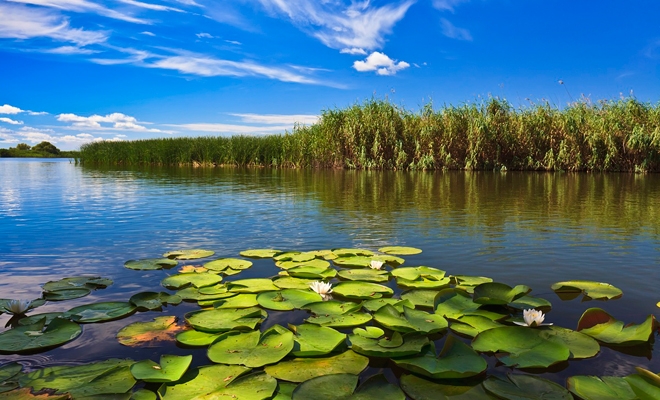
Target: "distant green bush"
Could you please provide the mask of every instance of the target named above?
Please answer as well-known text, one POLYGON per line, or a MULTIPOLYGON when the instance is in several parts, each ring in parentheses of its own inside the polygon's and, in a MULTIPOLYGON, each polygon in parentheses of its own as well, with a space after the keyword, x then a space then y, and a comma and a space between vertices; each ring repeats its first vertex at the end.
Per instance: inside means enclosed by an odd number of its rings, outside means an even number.
POLYGON ((62 151, 48 141, 42 141, 42 142, 32 147, 24 143, 19 143, 15 148, 11 147, 8 149, 0 149, 0 158, 18 157, 23 158, 79 158, 80 153, 76 151, 62 151))
POLYGON ((660 172, 660 106, 643 103, 633 98, 593 103, 586 101, 576 102, 561 110, 546 103, 522 108, 515 108, 505 100, 493 98, 480 103, 444 107, 437 111, 428 103, 417 113, 410 112, 387 101, 371 100, 347 108, 324 111, 318 123, 311 126, 295 126, 291 132, 276 135, 262 136, 171 138, 118 142, 94 142, 81 146, 82 163, 184 165, 249 165, 275 167, 430 170, 449 169, 484 170, 617 171, 660 172))

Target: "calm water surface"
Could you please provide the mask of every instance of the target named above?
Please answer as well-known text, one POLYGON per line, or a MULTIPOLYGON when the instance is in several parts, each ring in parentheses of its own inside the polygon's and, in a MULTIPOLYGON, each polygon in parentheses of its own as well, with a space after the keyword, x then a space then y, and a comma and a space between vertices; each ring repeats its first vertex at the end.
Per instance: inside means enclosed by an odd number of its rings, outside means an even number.
MULTIPOLYGON (((407 266, 425 265, 445 270, 450 274, 483 275, 511 285, 525 284, 533 288, 531 295, 544 297, 554 305, 546 320, 574 329, 584 309, 600 306, 622 321, 638 323, 657 311, 660 258, 660 175, 543 173, 326 171, 165 168, 106 169, 76 166, 67 160, 0 159, 0 298, 40 298, 42 283, 78 274, 93 274, 114 279, 114 285, 81 299, 45 304, 37 312, 65 311, 74 306, 100 301, 125 300, 139 291, 161 291, 160 281, 168 271, 134 271, 123 268, 125 260, 158 257, 166 251, 182 248, 207 248, 216 251, 216 257, 237 257, 239 251, 251 248, 278 248, 284 250, 308 250, 358 246, 374 250, 384 245, 402 245, 423 248, 423 254, 405 257, 407 266), (623 298, 608 302, 559 299, 550 288, 555 281, 585 279, 612 283, 624 291, 623 298)), ((156 359, 159 354, 194 354, 196 365, 209 364, 204 351, 178 348, 132 349, 118 345, 113 335, 127 323, 150 320, 159 314, 150 311, 109 323, 85 325, 83 334, 77 340, 54 350, 30 356, 0 356, 0 361, 18 360, 29 366, 85 362, 119 356, 156 359)), ((660 371, 660 354, 651 348, 622 351, 604 348, 595 359, 575 361, 556 370, 542 371, 544 377, 563 383, 565 377, 577 374, 620 375, 634 373, 634 365, 660 371)), ((279 272, 271 260, 256 260, 254 267, 240 277, 272 276, 279 272)), ((162 314, 179 315, 197 308, 196 303, 165 308, 162 314)), ((264 326, 285 322, 274 312, 264 326)), ((0 314, 1 327, 9 318, 0 314)))

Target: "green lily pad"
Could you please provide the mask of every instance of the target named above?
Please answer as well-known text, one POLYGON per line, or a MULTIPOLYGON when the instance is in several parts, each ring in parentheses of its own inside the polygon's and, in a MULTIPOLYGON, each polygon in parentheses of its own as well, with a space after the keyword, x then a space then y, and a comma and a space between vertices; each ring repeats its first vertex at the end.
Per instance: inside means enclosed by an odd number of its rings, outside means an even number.
POLYGON ((61 301, 74 299, 84 297, 90 294, 92 289, 84 287, 79 288, 64 289, 45 292, 43 294, 43 299, 50 301, 61 301))
POLYGON ((380 261, 391 266, 395 267, 403 264, 405 261, 403 258, 388 254, 380 254, 370 257, 373 259, 371 260, 380 261))
POLYGON ((325 355, 330 353, 336 349, 340 344, 344 343, 346 338, 346 334, 339 332, 332 328, 319 326, 311 324, 304 324, 297 326, 289 325, 289 329, 293 330, 295 343, 291 354, 298 357, 305 357, 325 355))
POLYGON ((297 308, 301 308, 306 305, 312 303, 322 301, 322 296, 309 290, 289 289, 274 292, 263 292, 258 295, 256 301, 263 307, 267 309, 282 311, 292 310, 297 308))
POLYGON ((50 281, 43 285, 44 291, 49 292, 68 289, 83 288, 92 289, 104 288, 112 284, 114 282, 109 279, 96 276, 80 276, 76 277, 69 277, 61 279, 57 281, 50 281))
POLYGON ((418 254, 422 252, 422 250, 417 248, 412 247, 396 246, 387 246, 378 249, 378 251, 386 254, 399 255, 413 255, 418 254))
POLYGON ((254 278, 252 279, 246 279, 238 280, 230 282, 226 282, 227 287, 231 292, 242 293, 257 293, 269 291, 276 291, 280 289, 273 284, 272 280, 264 278, 254 278))
POLYGON ((185 400, 211 398, 210 394, 220 389, 224 388, 250 371, 250 369, 242 366, 214 365, 209 366, 204 366, 197 369, 186 372, 179 382, 173 383, 166 383, 160 386, 158 392, 161 398, 167 400, 185 400))
POLYGON ((359 335, 366 338, 378 339, 385 335, 384 330, 378 327, 372 326, 366 326, 363 328, 353 328, 353 335, 359 335))
POLYGON ((428 289, 436 289, 436 290, 448 287, 451 279, 447 277, 439 280, 431 279, 424 277, 414 280, 410 280, 400 277, 395 280, 398 286, 403 288, 428 289))
POLYGON ((352 248, 339 248, 334 250, 333 248, 332 253, 338 257, 359 256, 363 256, 370 257, 375 254, 371 251, 366 249, 352 248))
POLYGON ((125 262, 124 265, 126 268, 136 270, 153 270, 168 269, 176 266, 178 263, 178 261, 167 258, 153 258, 149 259, 130 260, 125 262))
POLYGON ((285 252, 273 257, 275 261, 283 261, 304 262, 314 260, 317 256, 316 252, 285 252))
POLYGON ((653 315, 649 315, 643 323, 638 325, 632 324, 625 325, 622 321, 617 320, 605 311, 599 308, 590 308, 585 311, 579 320, 577 330, 598 340, 605 343, 626 346, 636 345, 648 342, 653 336, 655 323, 655 319, 653 315))
POLYGON ((92 323, 103 322, 122 318, 132 314, 136 311, 137 307, 128 302, 99 302, 75 307, 63 313, 62 317, 71 319, 78 323, 92 323))
POLYGON ((203 307, 208 306, 212 306, 218 309, 227 309, 248 308, 258 306, 257 295, 256 293, 241 293, 234 296, 226 297, 221 299, 209 300, 199 300, 198 304, 203 307))
MULTIPOLYGON (((424 277, 428 278, 432 280, 439 281, 444 280, 446 272, 438 269, 424 266, 417 267, 410 267, 400 268, 394 269, 391 273, 393 277, 399 278, 403 278, 407 280, 416 280, 424 277)), ((447 284, 449 284, 450 280, 447 280, 447 284)))
POLYGON ((435 347, 433 343, 429 346, 418 356, 394 360, 395 364, 400 367, 409 371, 436 379, 460 379, 478 375, 482 373, 487 369, 488 365, 484 358, 479 355, 469 346, 449 335, 446 340, 443 348, 438 357, 435 353, 435 347))
POLYGON ((134 362, 130 360, 110 359, 104 361, 77 366, 58 366, 45 368, 31 372, 20 377, 19 382, 22 387, 32 387, 36 391, 47 389, 51 389, 58 394, 67 392, 74 398, 103 398, 103 395, 128 393, 136 382, 130 371, 130 367, 134 362))
POLYGON ((608 300, 618 298, 622 296, 624 292, 612 285, 607 283, 597 282, 582 280, 574 280, 572 281, 557 282, 550 287, 557 293, 580 293, 589 298, 596 300, 608 300))
POLYGON ((304 400, 308 399, 323 400, 405 400, 405 395, 398 386, 389 383, 381 373, 370 377, 355 391, 358 381, 358 377, 351 374, 333 374, 313 378, 300 384, 292 393, 292 400, 304 400))
POLYGON ((401 293, 401 299, 410 301, 417 307, 433 308, 435 299, 438 292, 437 290, 421 289, 410 289, 412 290, 407 290, 401 293))
POLYGON ((147 382, 155 382, 159 383, 168 382, 175 382, 179 380, 188 369, 192 361, 192 355, 181 356, 173 355, 161 355, 159 365, 151 360, 144 360, 133 364, 130 368, 132 375, 137 379, 147 382))
POLYGON ((137 391, 133 392, 130 398, 130 400, 157 400, 157 394, 149 390, 143 389, 138 389, 137 391))
POLYGON ((494 400, 499 398, 487 393, 481 384, 472 385, 457 383, 439 383, 432 381, 413 375, 406 374, 400 377, 401 388, 414 400, 494 400))
POLYGON ((240 255, 244 257, 255 258, 272 258, 283 251, 272 249, 252 249, 250 250, 240 251, 240 255))
POLYGON ((466 315, 479 315, 495 321, 506 318, 510 315, 482 309, 482 305, 474 302, 469 294, 461 289, 453 288, 449 288, 438 291, 434 301, 435 313, 452 319, 456 319, 466 315))
POLYGON ((236 294, 238 293, 228 292, 226 287, 221 284, 212 286, 200 288, 192 287, 192 286, 181 289, 176 292, 176 295, 185 300, 204 301, 217 300, 238 295, 236 294))
POLYGON ((362 336, 358 330, 358 334, 349 335, 348 338, 351 344, 351 349, 357 353, 372 357, 386 357, 393 358, 404 357, 419 354, 424 346, 430 342, 427 336, 421 333, 413 332, 402 335, 398 332, 394 332, 390 337, 381 338, 381 339, 362 336))
POLYGON ((241 271, 249 268, 254 264, 250 261, 241 259, 231 258, 225 258, 216 260, 203 264, 206 269, 217 272, 226 272, 230 270, 229 272, 241 271))
POLYGON ((356 303, 352 302, 343 302, 335 300, 329 300, 306 304, 302 308, 310 311, 315 314, 320 315, 330 314, 331 315, 338 315, 356 312, 361 309, 361 304, 356 303))
POLYGON ((524 285, 518 285, 513 288, 505 284, 497 282, 487 282, 479 285, 474 288, 473 301, 478 304, 505 305, 510 303, 525 295, 531 291, 531 289, 524 285))
POLYGON ((394 307, 398 312, 403 313, 405 307, 411 308, 415 308, 415 305, 411 301, 391 298, 382 298, 378 299, 374 299, 365 301, 361 304, 365 309, 371 312, 374 312, 386 305, 390 305, 394 307))
POLYGON ((370 314, 364 313, 357 313, 350 312, 343 314, 331 314, 315 315, 307 319, 306 322, 318 325, 337 328, 345 328, 358 326, 371 321, 372 317, 370 314))
POLYGON ((427 334, 436 333, 445 330, 448 326, 447 320, 443 317, 436 314, 432 314, 412 308, 404 307, 404 313, 399 313, 393 305, 385 305, 377 310, 374 316, 374 320, 383 326, 391 330, 405 333, 408 332, 422 332, 427 334))
POLYGON ((222 281, 222 276, 211 273, 196 273, 181 273, 172 275, 165 278, 160 283, 165 287, 171 289, 179 289, 188 286, 193 286, 199 288, 216 285, 222 281))
POLYGON ((236 331, 229 331, 220 336, 208 349, 208 356, 211 361, 224 364, 236 364, 254 368, 278 362, 283 358, 293 349, 294 343, 292 332, 278 325, 275 325, 262 333, 255 331, 243 333, 236 331))
POLYGON ((22 326, 34 324, 38 322, 45 317, 45 325, 47 325, 56 318, 61 317, 63 313, 61 312, 53 312, 51 313, 45 313, 35 314, 21 318, 18 322, 18 326, 22 326))
POLYGON ((309 289, 311 283, 315 281, 314 279, 308 279, 296 278, 288 276, 284 276, 273 279, 273 284, 280 289, 296 289, 305 290, 309 289))
POLYGON ((504 326, 501 324, 483 316, 477 315, 464 315, 455 319, 451 319, 450 329, 455 332, 466 336, 473 337, 486 330, 504 326))
POLYGON ((23 366, 17 362, 14 362, 3 365, 0 369, 0 393, 8 392, 19 387, 17 380, 19 375, 22 370, 23 366))
POLYGON ((184 345, 189 346, 198 347, 207 346, 213 343, 223 333, 213 333, 203 332, 192 329, 180 332, 176 335, 176 341, 184 345))
POLYGON ((337 271, 332 268, 324 268, 312 266, 305 266, 292 267, 286 271, 290 276, 298 278, 324 280, 333 278, 337 275, 337 271))
POLYGON ((170 304, 177 305, 181 303, 182 299, 179 295, 171 295, 165 292, 142 292, 134 295, 128 301, 137 307, 152 310, 158 310, 164 305, 170 304))
POLYGON ((177 318, 173 316, 161 316, 153 319, 153 321, 145 322, 137 322, 126 326, 117 333, 117 339, 123 345, 127 346, 156 347, 161 346, 164 342, 173 341, 175 336, 182 328, 176 324, 177 318))
POLYGON ((484 388, 489 392, 503 399, 536 399, 543 400, 547 399, 566 400, 573 400, 572 395, 563 387, 551 381, 536 376, 517 374, 508 374, 506 378, 502 377, 492 376, 483 383, 484 388))
POLYGON ((183 250, 174 250, 163 254, 163 257, 176 260, 187 260, 204 258, 212 256, 215 252, 210 250, 198 249, 185 249, 183 250))
POLYGON ((638 367, 636 368, 640 374, 629 375, 624 378, 637 397, 634 398, 644 400, 655 400, 660 398, 660 382, 658 382, 658 375, 638 367))
MULTIPOLYGON (((461 275, 450 275, 451 283, 457 286, 462 288, 471 287, 475 287, 482 283, 493 282, 493 279, 488 277, 473 276, 461 275)), ((472 291, 467 291, 470 293, 472 291)))
POLYGON ((546 313, 551 310, 552 306, 550 302, 544 299, 525 295, 512 302, 508 304, 508 306, 518 310, 532 309, 536 309, 542 311, 546 313))
POLYGON ((344 279, 356 281, 373 282, 387 282, 389 279, 389 274, 386 270, 364 269, 350 269, 346 270, 342 270, 338 272, 339 277, 344 279))
POLYGON ((282 269, 286 270, 297 267, 304 266, 309 266, 316 267, 324 269, 329 268, 331 264, 327 261, 319 259, 313 259, 313 260, 301 262, 297 261, 280 261, 276 262, 276 266, 282 269))
POLYGON ((369 359, 350 350, 332 357, 310 358, 297 358, 287 361, 283 361, 277 364, 265 367, 265 372, 274 378, 292 382, 303 382, 318 376, 341 373, 346 373, 355 375, 359 375, 368 365, 369 359))
POLYGON ((348 281, 346 282, 341 282, 333 288, 333 293, 351 299, 368 299, 379 298, 385 296, 390 296, 394 293, 391 288, 375 283, 352 281, 348 281))
POLYGON ((572 376, 567 379, 567 386, 568 390, 580 398, 586 400, 634 400, 638 398, 633 390, 627 382, 625 378, 621 377, 607 376, 602 377, 590 376, 572 376))
POLYGON ((236 329, 253 329, 267 316, 267 312, 255 307, 243 309, 220 309, 202 310, 190 312, 185 315, 186 320, 194 329, 205 332, 221 332, 236 329))

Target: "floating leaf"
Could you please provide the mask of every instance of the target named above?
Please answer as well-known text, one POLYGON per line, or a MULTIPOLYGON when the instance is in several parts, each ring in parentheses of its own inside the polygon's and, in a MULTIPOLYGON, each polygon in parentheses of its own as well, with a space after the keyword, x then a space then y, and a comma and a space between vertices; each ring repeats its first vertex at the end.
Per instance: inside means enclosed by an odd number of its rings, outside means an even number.
POLYGON ((323 269, 329 268, 331 264, 327 261, 318 259, 303 262, 293 261, 280 261, 276 262, 276 266, 282 269, 287 270, 293 268, 302 266, 306 266, 317 267, 323 269))
POLYGON ((415 308, 415 305, 411 301, 391 298, 379 298, 381 299, 376 299, 364 301, 362 305, 365 309, 371 312, 374 312, 386 305, 392 305, 398 312, 403 313, 405 307, 411 308, 415 308))
POLYGON ((337 272, 334 268, 324 268, 320 267, 303 265, 304 266, 299 266, 288 269, 287 271, 290 276, 298 278, 313 279, 324 280, 332 278, 336 276, 337 272))
POLYGON ((232 270, 228 272, 240 271, 250 268, 253 264, 251 261, 241 259, 231 258, 225 258, 212 261, 204 264, 204 268, 214 271, 219 272, 226 272, 229 270, 232 270))
POLYGON ((552 307, 550 302, 544 299, 525 295, 512 302, 507 305, 517 310, 534 309, 542 311, 546 313, 551 310, 552 307))
POLYGON ((622 321, 617 320, 605 311, 599 308, 590 308, 585 311, 579 320, 577 330, 598 340, 605 343, 626 346, 636 345, 646 343, 652 338, 655 324, 655 319, 653 315, 649 315, 643 323, 638 325, 632 324, 624 325, 622 321))
POLYGON ((345 341, 346 335, 331 328, 319 326, 311 324, 304 324, 297 326, 289 325, 289 329, 293 330, 295 343, 291 354, 298 357, 305 357, 325 355, 335 350, 341 344, 345 341))
POLYGON ((508 399, 534 399, 573 400, 572 395, 563 387, 546 379, 540 378, 535 376, 518 374, 507 374, 506 378, 502 377, 492 376, 482 383, 487 391, 501 398, 508 399))
POLYGON ((140 308, 144 308, 150 310, 156 310, 167 304, 177 305, 181 303, 182 299, 179 295, 171 295, 165 292, 142 292, 134 295, 129 299, 130 303, 140 308))
POLYGON ((308 399, 323 400, 405 400, 405 395, 398 386, 390 384, 382 374, 375 375, 370 377, 355 391, 358 381, 358 377, 351 374, 333 374, 313 378, 300 384, 292 393, 292 400, 304 400, 308 399))
POLYGON ((137 391, 133 392, 131 397, 130 400, 157 400, 157 398, 156 393, 153 392, 149 390, 143 389, 138 389, 137 391))
POLYGON ((342 270, 338 272, 339 277, 349 280, 371 282, 387 282, 389 279, 389 274, 386 270, 363 269, 349 269, 347 270, 342 270))
POLYGON ((394 293, 391 288, 375 283, 352 281, 342 282, 333 287, 333 293, 347 298, 356 299, 366 299, 379 298, 385 296, 390 296, 394 293))
POLYGON ((465 315, 477 315, 485 317, 492 320, 499 320, 507 317, 510 315, 482 309, 482 305, 474 302, 469 294, 462 289, 450 288, 438 291, 434 301, 435 313, 452 319, 456 319, 465 315))
POLYGON ((286 311, 301 308, 306 305, 312 303, 322 301, 321 295, 309 290, 289 289, 273 292, 264 292, 259 294, 256 300, 262 307, 273 310, 286 311))
POLYGON ((198 300, 199 305, 203 307, 208 306, 212 306, 219 309, 242 308, 248 308, 258 306, 259 304, 257 300, 257 294, 253 293, 241 293, 234 296, 213 300, 198 300))
POLYGON ((385 333, 382 329, 374 326, 365 326, 365 328, 357 328, 353 329, 353 334, 362 336, 366 338, 378 339, 378 338, 382 337, 385 333))
POLYGON ((79 298, 87 296, 91 293, 91 289, 84 287, 79 288, 63 289, 59 290, 49 291, 43 293, 43 298, 48 301, 61 301, 79 298))
POLYGON ((197 330, 207 332, 219 332, 228 331, 234 329, 253 329, 267 316, 266 312, 258 308, 253 307, 244 309, 218 309, 194 311, 185 315, 186 320, 191 326, 197 330))
POLYGON ((486 370, 488 366, 487 362, 470 347, 452 336, 448 336, 440 355, 436 357, 435 350, 433 343, 429 346, 418 356, 405 358, 394 361, 396 365, 404 369, 426 376, 437 379, 456 379, 465 378, 481 374, 486 370))
MULTIPOLYGON (((417 267, 413 267, 397 268, 391 272, 392 276, 399 278, 403 278, 407 280, 416 280, 425 277, 436 281, 440 281, 444 279, 446 272, 438 269, 424 266, 417 267)), ((447 284, 450 282, 447 280, 447 284)))
POLYGON ((37 350, 44 350, 53 347, 59 346, 72 340, 79 336, 82 331, 81 327, 77 324, 62 318, 56 318, 46 325, 46 318, 43 318, 39 321, 30 325, 20 326, 0 333, 0 353, 19 353, 37 350))
POLYGON ((582 293, 589 298, 597 300, 608 300, 618 298, 622 296, 623 292, 619 289, 612 285, 607 283, 597 282, 582 280, 575 280, 571 281, 557 282, 550 287, 557 293, 582 293))
POLYGON ((280 289, 273 284, 272 280, 264 278, 254 278, 252 279, 248 279, 238 280, 230 282, 226 282, 227 287, 231 292, 242 293, 258 293, 268 291, 276 291, 280 289))
POLYGON ((356 313, 350 312, 343 314, 332 314, 316 315, 309 318, 306 321, 310 323, 328 327, 341 328, 345 328, 358 326, 364 324, 372 319, 372 315, 365 313, 356 313))
POLYGON ((211 361, 224 364, 238 364, 253 368, 275 363, 279 361, 283 358, 293 349, 294 343, 292 332, 278 325, 275 325, 262 333, 255 331, 243 333, 236 331, 227 332, 220 336, 208 349, 208 356, 211 361))
POLYGON ((530 287, 523 285, 518 285, 513 288, 505 284, 497 282, 487 282, 479 285, 474 288, 473 301, 479 304, 504 305, 508 304, 523 296, 531 291, 530 287))
POLYGON ((350 350, 332 357, 312 358, 296 358, 288 361, 284 361, 277 364, 265 367, 265 372, 269 375, 275 378, 293 382, 303 382, 318 376, 341 373, 347 373, 355 375, 359 375, 368 365, 369 359, 350 350))
POLYGON ((228 292, 225 286, 220 284, 208 287, 196 288, 191 286, 177 291, 176 295, 185 300, 205 301, 218 300, 238 295, 236 293, 228 292))
POLYGON ((128 302, 99 302, 75 307, 62 314, 62 317, 71 319, 78 323, 90 323, 103 322, 123 318, 135 312, 137 308, 132 304, 128 302))
POLYGON ((280 250, 268 249, 252 249, 250 250, 240 251, 240 255, 244 257, 255 258, 271 258, 280 253, 280 250))
POLYGON ((59 312, 54 312, 52 313, 45 313, 35 314, 21 318, 18 322, 18 325, 22 326, 34 324, 45 318, 45 325, 47 325, 56 318, 61 317, 63 313, 59 312))
POLYGON ((211 398, 209 395, 217 390, 224 388, 251 370, 241 366, 215 365, 201 367, 195 370, 191 370, 184 374, 180 381, 176 383, 166 383, 160 386, 158 392, 161 398, 167 400, 185 400, 211 398))
POLYGON ((204 258, 212 256, 216 252, 210 250, 198 249, 185 249, 183 250, 176 250, 167 252, 162 256, 170 259, 179 260, 184 260, 197 259, 204 258))
POLYGON ((307 304, 301 308, 306 309, 317 315, 324 315, 326 314, 337 315, 355 312, 360 310, 362 308, 360 304, 352 302, 343 302, 335 300, 331 300, 327 301, 323 301, 307 304))
POLYGON ((372 251, 364 249, 350 248, 339 248, 334 250, 333 248, 332 253, 338 257, 357 256, 363 256, 370 257, 374 255, 372 251))
POLYGON ((347 336, 351 344, 351 349, 357 353, 372 357, 386 357, 393 358, 409 356, 419 354, 424 346, 429 343, 427 336, 421 333, 413 332, 402 335, 398 332, 394 332, 392 336, 381 339, 365 337, 359 334, 354 334, 347 336))
POLYGON ((633 400, 638 399, 633 390, 627 382, 625 378, 621 377, 607 376, 602 377, 590 376, 572 376, 567 379, 567 386, 568 390, 580 398, 586 400, 633 400))
POLYGON ((298 289, 305 290, 309 289, 311 283, 315 281, 314 279, 308 279, 296 278, 288 276, 284 276, 276 278, 272 281, 274 285, 280 289, 298 289))
POLYGON ((635 374, 624 377, 625 380, 629 385, 637 397, 642 400, 657 400, 660 396, 660 382, 658 382, 658 376, 648 371, 638 367, 637 369, 640 374, 635 374), (655 376, 648 376, 653 375, 655 376))
POLYGON ((173 267, 177 265, 178 261, 167 258, 151 258, 149 259, 129 260, 124 263, 124 266, 129 269, 138 270, 153 270, 168 269, 173 267))
POLYGON ((471 337, 473 337, 486 330, 503 326, 505 326, 486 317, 478 315, 463 315, 455 319, 451 319, 450 329, 455 332, 471 337))
POLYGON ((211 273, 182 273, 169 276, 163 279, 160 284, 170 289, 178 289, 187 286, 193 286, 199 288, 216 285, 222 281, 222 276, 211 273))
POLYGON ((391 305, 386 305, 378 309, 374 316, 374 320, 380 324, 391 330, 401 332, 422 332, 428 334, 440 332, 448 327, 447 320, 440 315, 432 314, 412 308, 404 307, 404 311, 402 314, 397 311, 395 307, 391 305))
POLYGON ((130 371, 135 378, 147 382, 155 382, 159 383, 168 382, 175 382, 179 380, 188 369, 192 361, 192 355, 179 356, 175 355, 161 355, 159 365, 151 360, 144 360, 136 363, 131 366, 130 371))
POLYGON ((422 289, 413 289, 402 292, 400 296, 402 300, 407 300, 414 304, 416 307, 420 307, 433 308, 435 299, 438 291, 434 290, 422 289))
POLYGON ((0 369, 0 393, 2 393, 18 388, 18 384, 17 380, 18 376, 22 370, 23 366, 17 362, 13 362, 3 365, 0 369))
POLYGON ((207 346, 213 343, 223 333, 214 333, 202 332, 192 329, 181 332, 176 335, 176 341, 184 345, 189 346, 207 346))
POLYGON ((498 398, 486 393, 482 385, 451 384, 450 383, 442 384, 413 375, 402 375, 400 379, 401 388, 414 400, 494 400, 498 398))
POLYGON ((113 281, 109 279, 96 276, 79 276, 77 277, 69 277, 61 279, 57 281, 50 281, 43 285, 43 289, 48 292, 53 291, 76 288, 80 288, 95 289, 107 287, 113 283, 113 281))
POLYGON ((0 400, 67 400, 71 398, 68 394, 60 395, 52 395, 47 393, 33 394, 30 388, 22 388, 4 392, 0 392, 0 400))
POLYGON ((176 324, 177 318, 173 316, 162 316, 154 318, 152 322, 138 322, 128 325, 120 330, 117 334, 117 338, 120 343, 126 346, 158 347, 164 342, 173 341, 176 334, 184 328, 176 324))
POLYGON ((422 250, 417 248, 412 247, 394 246, 386 246, 377 250, 383 253, 395 255, 413 255, 418 254, 422 252, 422 250))

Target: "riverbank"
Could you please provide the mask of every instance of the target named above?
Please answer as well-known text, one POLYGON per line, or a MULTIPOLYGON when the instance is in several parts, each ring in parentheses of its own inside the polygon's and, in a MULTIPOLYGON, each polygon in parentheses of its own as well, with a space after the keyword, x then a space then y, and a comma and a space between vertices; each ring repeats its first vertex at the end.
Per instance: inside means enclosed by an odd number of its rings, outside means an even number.
POLYGON ((416 114, 386 101, 372 100, 345 109, 325 110, 316 125, 293 127, 292 131, 277 135, 253 136, 167 138, 119 142, 95 142, 81 146, 80 159, 84 164, 134 164, 213 166, 222 165, 241 165, 270 167, 426 170, 458 169, 475 170, 530 170, 660 172, 660 106, 643 103, 631 98, 614 101, 576 102, 562 109, 544 103, 523 108, 515 108, 505 100, 493 98, 481 103, 456 106, 445 106, 436 111, 429 103, 416 114))

